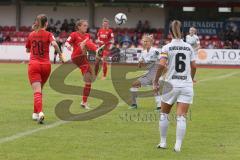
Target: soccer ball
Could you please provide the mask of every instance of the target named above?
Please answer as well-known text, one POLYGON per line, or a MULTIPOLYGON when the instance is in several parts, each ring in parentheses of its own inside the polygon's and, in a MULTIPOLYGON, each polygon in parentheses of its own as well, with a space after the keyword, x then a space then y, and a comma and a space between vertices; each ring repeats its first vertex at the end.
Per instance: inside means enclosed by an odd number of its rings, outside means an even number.
POLYGON ((119 13, 115 15, 115 20, 116 24, 121 25, 125 23, 126 23, 127 19, 127 16, 123 13, 119 13))

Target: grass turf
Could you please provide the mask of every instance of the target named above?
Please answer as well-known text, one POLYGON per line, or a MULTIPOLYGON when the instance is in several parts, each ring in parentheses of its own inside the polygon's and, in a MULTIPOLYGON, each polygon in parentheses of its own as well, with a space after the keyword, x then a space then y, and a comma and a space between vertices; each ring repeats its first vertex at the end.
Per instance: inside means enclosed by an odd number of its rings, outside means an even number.
MULTIPOLYGON (((237 69, 199 69, 197 75, 198 83, 194 86, 195 90, 194 104, 191 107, 191 118, 188 122, 186 136, 183 145, 181 153, 174 153, 173 148, 175 137, 175 120, 171 119, 168 135, 168 149, 162 150, 156 149, 155 147, 159 141, 158 122, 158 113, 154 111, 155 107, 154 98, 143 98, 139 99, 139 110, 128 110, 128 105, 121 101, 121 105, 108 114, 89 121, 81 121, 65 123, 52 128, 46 129, 9 141, 0 144, 0 160, 40 160, 44 159, 51 160, 64 160, 68 159, 75 160, 133 160, 131 159, 144 160, 166 159, 173 160, 238 160, 240 157, 239 145, 240 121, 239 91, 240 73, 237 69), (150 118, 145 117, 150 115, 154 116, 150 118), (140 115, 140 119, 136 116, 140 115)), ((50 88, 48 83, 44 89, 44 109, 46 116, 46 123, 42 126, 31 120, 32 106, 32 91, 27 78, 27 64, 0 64, 0 111, 0 143, 3 138, 54 124, 59 121, 54 112, 54 108, 57 103, 63 99, 69 98, 74 100, 71 111, 75 113, 85 112, 79 106, 81 98, 75 95, 67 95, 56 92, 50 88)), ((98 80, 94 83, 93 88, 100 89, 118 96, 111 82, 111 78, 109 76, 106 81, 98 80)), ((66 84, 78 85, 82 85, 81 76, 78 70, 74 70, 66 80, 66 84)), ((101 101, 90 97, 89 101, 92 106, 97 106, 101 101)), ((119 66, 119 70, 127 69, 131 66, 119 66)), ((54 65, 52 71, 58 66, 54 65)), ((175 115, 173 109, 172 117, 175 115)))

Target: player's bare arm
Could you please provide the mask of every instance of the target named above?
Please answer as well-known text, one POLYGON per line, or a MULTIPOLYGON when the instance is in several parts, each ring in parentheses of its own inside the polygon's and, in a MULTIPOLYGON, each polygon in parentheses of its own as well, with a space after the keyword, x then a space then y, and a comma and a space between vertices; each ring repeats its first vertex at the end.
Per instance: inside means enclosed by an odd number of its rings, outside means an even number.
POLYGON ((70 52, 72 49, 72 47, 70 43, 68 41, 67 43, 66 41, 65 46, 70 52))
POLYGON ((156 76, 155 77, 153 87, 154 91, 156 91, 157 92, 159 88, 159 78, 163 75, 166 70, 167 59, 165 58, 161 58, 160 61, 157 72, 156 71, 156 76))
POLYGON ((63 62, 64 64, 65 60, 65 59, 62 52, 61 51, 56 41, 52 41, 52 43, 51 41, 52 45, 57 53, 59 54, 59 57, 62 63, 63 62))
POLYGON ((191 64, 191 76, 193 81, 196 73, 196 67, 197 69, 195 61, 192 61, 191 64))

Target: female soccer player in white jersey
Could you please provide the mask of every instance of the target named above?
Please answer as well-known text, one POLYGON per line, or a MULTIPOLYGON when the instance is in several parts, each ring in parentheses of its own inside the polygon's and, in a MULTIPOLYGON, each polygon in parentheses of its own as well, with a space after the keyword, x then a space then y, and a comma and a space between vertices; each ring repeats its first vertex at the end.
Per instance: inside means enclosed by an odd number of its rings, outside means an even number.
POLYGON ((189 35, 186 36, 186 42, 191 45, 194 50, 195 55, 197 55, 198 51, 200 48, 200 41, 198 36, 197 35, 197 29, 194 27, 190 27, 189 31, 189 35))
POLYGON ((176 137, 176 141, 174 149, 176 152, 180 152, 183 139, 185 134, 186 128, 186 118, 189 107, 193 100, 193 79, 196 72, 195 55, 192 47, 181 39, 182 38, 181 27, 181 22, 175 19, 170 26, 170 30, 172 37, 172 42, 162 47, 162 51, 160 55, 160 63, 156 75, 153 86, 155 91, 157 92, 159 88, 159 79, 161 76, 163 71, 167 66, 167 71, 165 81, 172 85, 172 89, 169 91, 167 87, 163 86, 163 93, 161 99, 161 109, 159 125, 160 131, 160 142, 157 148, 166 148, 167 146, 166 140, 167 136, 167 130, 169 122, 169 114, 174 103, 176 103, 177 110, 176 112, 177 116, 176 137))
MULTIPOLYGON (((137 107, 137 92, 139 87, 145 86, 152 85, 155 77, 158 66, 159 60, 159 52, 157 48, 152 47, 153 43, 153 37, 150 35, 144 35, 142 40, 143 46, 143 50, 139 58, 139 68, 141 68, 145 63, 147 66, 147 73, 142 76, 135 81, 130 89, 132 96, 132 104, 130 108, 132 109, 136 109, 137 107)), ((155 93, 155 99, 157 108, 155 109, 159 110, 160 108, 161 98, 159 94, 160 93, 155 93)))

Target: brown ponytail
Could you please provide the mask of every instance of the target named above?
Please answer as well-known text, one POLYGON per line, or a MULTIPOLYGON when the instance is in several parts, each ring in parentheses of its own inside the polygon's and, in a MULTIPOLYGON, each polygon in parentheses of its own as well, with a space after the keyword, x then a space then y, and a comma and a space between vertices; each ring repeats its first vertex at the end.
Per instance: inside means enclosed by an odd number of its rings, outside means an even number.
POLYGON ((182 34, 181 23, 179 20, 174 20, 173 22, 172 20, 170 27, 170 31, 173 37, 173 38, 180 39, 182 38, 182 34))
POLYGON ((45 14, 41 14, 37 16, 33 25, 32 28, 34 31, 38 31, 46 26, 46 24, 48 20, 46 15, 45 14))

